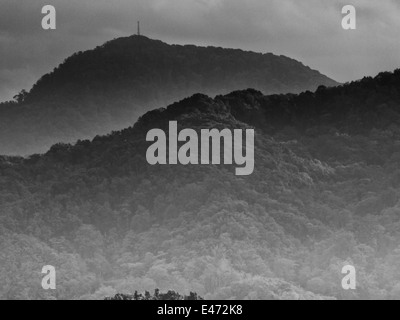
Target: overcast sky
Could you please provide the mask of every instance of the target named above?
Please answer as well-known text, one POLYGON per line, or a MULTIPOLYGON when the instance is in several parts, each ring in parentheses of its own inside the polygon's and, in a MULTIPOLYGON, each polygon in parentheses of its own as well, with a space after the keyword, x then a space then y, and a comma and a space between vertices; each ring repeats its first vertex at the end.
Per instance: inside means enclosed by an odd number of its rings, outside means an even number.
POLYGON ((136 21, 141 20, 143 34, 169 43, 211 45, 282 54, 296 59, 336 80, 344 82, 361 78, 366 75, 376 75, 379 71, 390 70, 400 67, 400 0, 353 0, 349 1, 335 0, 0 0, 0 101, 8 100, 23 88, 29 90, 39 77, 50 71, 74 52, 92 48, 116 37, 131 35, 136 32, 136 21), (41 10, 44 5, 54 5, 57 11, 57 30, 47 32, 41 28, 41 10), (357 10, 357 30, 346 31, 341 28, 342 6, 353 4, 357 10))

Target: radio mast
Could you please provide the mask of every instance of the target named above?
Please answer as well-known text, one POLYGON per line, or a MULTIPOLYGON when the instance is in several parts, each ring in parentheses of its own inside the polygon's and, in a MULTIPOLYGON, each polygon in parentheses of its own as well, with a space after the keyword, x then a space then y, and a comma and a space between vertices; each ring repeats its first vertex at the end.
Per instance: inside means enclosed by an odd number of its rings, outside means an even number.
POLYGON ((141 36, 140 27, 140 21, 138 21, 137 24, 137 36, 141 36))

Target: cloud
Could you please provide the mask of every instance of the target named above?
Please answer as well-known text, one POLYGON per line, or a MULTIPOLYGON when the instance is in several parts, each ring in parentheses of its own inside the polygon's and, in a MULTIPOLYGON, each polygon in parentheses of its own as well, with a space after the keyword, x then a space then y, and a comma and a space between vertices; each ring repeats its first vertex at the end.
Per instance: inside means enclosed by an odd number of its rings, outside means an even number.
POLYGON ((346 31, 341 28, 341 8, 350 2, 341 0, 185 0, 34 0, 0 0, 0 100, 9 99, 22 88, 28 89, 43 74, 50 71, 68 56, 76 51, 92 48, 116 37, 129 35, 136 32, 136 21, 140 19, 144 35, 171 43, 190 43, 202 45, 211 45, 282 54, 295 58, 339 81, 353 80, 385 70, 393 70, 399 66, 400 42, 397 38, 400 30, 400 6, 396 0, 377 1, 371 0, 352 0, 351 4, 357 8, 357 30, 346 31), (57 31, 45 31, 41 29, 41 8, 45 5, 54 5, 57 11, 57 31))

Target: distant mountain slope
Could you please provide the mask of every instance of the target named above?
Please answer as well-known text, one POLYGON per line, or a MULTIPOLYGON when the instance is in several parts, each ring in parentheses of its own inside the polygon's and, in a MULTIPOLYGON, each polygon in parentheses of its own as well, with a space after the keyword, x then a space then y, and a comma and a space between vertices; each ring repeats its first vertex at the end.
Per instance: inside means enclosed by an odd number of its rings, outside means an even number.
POLYGON ((286 57, 221 48, 171 45, 144 37, 132 36, 111 41, 95 49, 73 55, 51 73, 44 76, 35 84, 30 92, 19 97, 20 103, 0 105, 0 154, 29 154, 46 151, 52 144, 59 142, 72 142, 78 139, 93 137, 97 134, 103 134, 132 125, 138 116, 149 110, 167 105, 196 93, 201 93, 213 96, 243 89, 252 88, 259 90, 266 94, 275 93, 299 92, 316 89, 319 85, 336 86, 336 82, 296 61, 286 57))
POLYGON ((74 145, 56 144, 45 155, 36 155, 26 159, 5 157, 0 158, 0 298, 103 298, 119 292, 132 294, 136 291, 175 290, 184 293, 195 291, 207 299, 318 299, 330 297, 341 299, 400 299, 400 70, 331 89, 321 87, 314 93, 265 96, 254 90, 238 91, 215 99, 198 94, 163 109, 148 112, 133 127, 74 145), (255 172, 250 176, 236 177, 232 166, 149 166, 145 157, 149 144, 145 140, 147 130, 154 128, 167 128, 169 120, 177 120, 180 128, 256 128, 255 172), (43 264, 55 265, 60 275, 55 293, 37 290, 37 278, 43 264), (357 291, 345 291, 342 287, 342 267, 349 264, 355 266, 357 273, 357 291))

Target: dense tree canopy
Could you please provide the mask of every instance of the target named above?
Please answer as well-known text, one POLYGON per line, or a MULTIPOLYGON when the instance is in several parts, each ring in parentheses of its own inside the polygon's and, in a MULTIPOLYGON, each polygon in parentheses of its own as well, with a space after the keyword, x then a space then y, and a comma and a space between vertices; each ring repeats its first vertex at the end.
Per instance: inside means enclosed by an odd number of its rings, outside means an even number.
POLYGON ((306 90, 314 90, 320 85, 332 86, 338 83, 288 57, 210 47, 205 47, 170 45, 143 37, 132 36, 116 39, 92 50, 77 53, 68 58, 52 72, 43 76, 28 93, 24 90, 15 96, 14 102, 0 104, 0 154, 15 155, 25 155, 47 151, 50 146, 59 142, 74 142, 79 139, 93 138, 97 134, 104 134, 130 126, 146 111, 164 106, 199 92, 210 95, 225 94, 238 89, 255 88, 267 94, 274 93, 300 92, 306 90))
POLYGON ((399 299, 400 266, 400 121, 400 70, 335 88, 320 88, 313 93, 265 96, 254 90, 240 91, 213 99, 199 94, 163 109, 148 112, 133 127, 88 141, 78 141, 75 145, 56 144, 45 154, 26 158, 0 157, 0 298, 46 298, 103 299, 120 293, 131 294, 159 289, 164 292, 172 290, 188 295, 193 291, 206 299, 358 299, 362 298, 399 299), (256 128, 255 172, 249 177, 236 177, 232 166, 149 166, 145 158, 148 143, 144 139, 149 128, 166 128, 169 120, 177 120, 181 128, 256 128), (54 265, 58 271, 57 291, 43 291, 40 286, 42 265, 54 265), (357 291, 344 291, 341 286, 342 266, 352 264, 357 269, 357 291))

